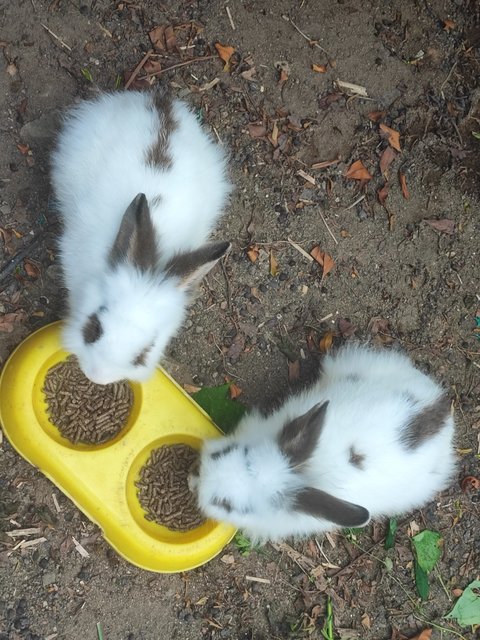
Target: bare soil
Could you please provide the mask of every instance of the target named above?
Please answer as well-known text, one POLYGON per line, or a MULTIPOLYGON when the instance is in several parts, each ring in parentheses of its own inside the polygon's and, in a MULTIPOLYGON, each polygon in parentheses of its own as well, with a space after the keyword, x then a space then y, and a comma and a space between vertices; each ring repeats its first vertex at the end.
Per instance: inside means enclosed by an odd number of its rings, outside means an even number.
POLYGON ((405 349, 420 366, 443 381, 456 407, 459 465, 457 482, 426 509, 401 518, 395 549, 384 551, 385 522, 375 523, 353 539, 349 533, 255 550, 245 557, 234 543, 206 566, 182 575, 154 575, 127 564, 103 541, 101 533, 50 482, 15 453, 4 438, 0 456, 0 639, 96 639, 99 622, 106 640, 322 638, 328 595, 333 603, 335 638, 373 640, 411 638, 423 628, 433 628, 432 639, 474 638, 480 633, 444 619, 460 590, 480 574, 479 491, 463 492, 460 484, 465 475, 479 476, 480 350, 475 318, 480 315, 480 151, 480 9, 476 0, 301 1, 231 0, 113 1, 19 0, 0 3, 0 45, 3 55, 0 76, 0 256, 0 363, 30 332, 62 316, 65 298, 57 256, 58 220, 50 199, 48 156, 62 109, 97 92, 122 86, 143 59, 144 64, 130 80, 132 88, 162 81, 194 107, 206 126, 230 152, 229 168, 236 189, 216 235, 233 241, 231 256, 206 279, 184 328, 172 344, 164 365, 180 383, 211 386, 231 379, 242 391, 241 402, 266 406, 284 397, 289 389, 313 379, 324 350, 345 340, 368 340, 405 349), (431 597, 423 604, 416 595, 409 536, 416 527, 438 530, 443 536, 443 558, 431 576, 431 597), (382 123, 400 133, 400 148, 383 176, 379 166, 389 142, 379 134, 382 123), (159 25, 172 25, 176 39, 144 60, 152 45, 148 33, 159 25), (6 531, 37 526, 44 541, 22 550, 6 531), (289 239, 309 253, 316 245, 334 259, 334 268, 324 278, 319 263, 308 259, 289 239), (360 159, 373 178, 365 182, 344 177, 348 168, 360 159), (236 48, 227 70, 217 54, 216 42, 236 48), (336 80, 364 86, 367 97, 338 86, 336 80), (73 537, 88 551, 88 558, 78 554, 73 537), (400 175, 404 175, 409 197, 401 190, 400 175), (321 169, 315 164, 335 161, 321 169))

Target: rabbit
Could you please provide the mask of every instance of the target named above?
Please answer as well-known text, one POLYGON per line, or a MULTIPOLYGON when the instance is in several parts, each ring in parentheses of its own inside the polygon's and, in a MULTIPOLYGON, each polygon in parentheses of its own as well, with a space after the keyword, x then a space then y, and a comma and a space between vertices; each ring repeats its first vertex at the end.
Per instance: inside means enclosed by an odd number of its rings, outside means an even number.
POLYGON ((189 487, 196 494, 199 506, 207 517, 235 525, 256 541, 278 541, 290 536, 302 537, 344 527, 362 527, 373 518, 400 514, 421 506, 447 487, 455 471, 453 444, 454 423, 449 401, 441 387, 429 377, 416 369, 407 356, 394 351, 380 351, 364 346, 349 346, 324 359, 322 372, 317 382, 309 389, 288 399, 281 407, 266 417, 255 410, 242 419, 232 436, 204 441, 197 469, 190 470, 189 487))
POLYGON ((60 240, 60 259, 68 292, 69 312, 62 335, 65 348, 77 356, 82 370, 92 382, 106 384, 121 380, 144 381, 151 376, 168 343, 181 326, 196 285, 230 248, 230 242, 206 242, 226 202, 231 186, 226 176, 226 156, 218 145, 214 144, 186 105, 161 89, 150 92, 126 91, 104 94, 76 106, 66 116, 52 155, 52 185, 64 228, 60 240))

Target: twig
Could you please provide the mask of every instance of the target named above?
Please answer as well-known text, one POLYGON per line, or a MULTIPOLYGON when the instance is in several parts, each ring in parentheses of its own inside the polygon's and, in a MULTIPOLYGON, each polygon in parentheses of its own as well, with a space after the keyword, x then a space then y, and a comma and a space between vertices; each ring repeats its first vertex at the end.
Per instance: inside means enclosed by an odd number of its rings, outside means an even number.
POLYGON ((0 270, 0 284, 12 273, 25 256, 27 256, 32 249, 43 239, 43 235, 39 233, 34 239, 18 252, 8 261, 4 264, 0 270))
POLYGON ((313 262, 314 258, 299 245, 295 242, 289 237, 287 239, 289 244, 291 245, 300 253, 311 262, 313 262))
MULTIPOLYGON (((329 319, 333 316, 333 313, 330 313, 320 319, 319 323, 322 323, 329 319)), ((332 546, 334 546, 333 544, 332 546)))
POLYGON ((35 535, 36 534, 41 533, 41 529, 37 527, 32 527, 30 528, 18 529, 6 532, 6 535, 13 538, 25 536, 35 535))
POLYGON ((71 52, 72 48, 69 46, 58 36, 45 25, 41 22, 41 26, 53 37, 64 47, 69 51, 71 52))
POLYGON ((245 578, 248 581, 256 582, 264 584, 271 584, 271 582, 269 579, 252 576, 246 575, 245 578))
POLYGON ((345 209, 345 211, 352 209, 355 206, 365 199, 366 195, 365 194, 361 196, 345 209))
POLYGON ((230 9, 227 5, 225 8, 225 9, 231 25, 233 31, 234 29, 235 31, 235 25, 231 14, 230 9))
POLYGON ((367 98, 368 94, 366 88, 360 85, 348 82, 342 81, 338 79, 334 82, 339 88, 344 89, 350 91, 355 95, 367 98))
POLYGON ((321 50, 329 59, 330 57, 327 51, 320 45, 319 46, 318 41, 311 38, 303 32, 300 29, 293 21, 289 16, 283 14, 282 18, 290 23, 299 34, 305 39, 306 39, 310 46, 314 46, 321 50))
POLYGON ((171 70, 192 64, 198 62, 205 61, 213 59, 217 57, 216 55, 209 55, 207 56, 199 57, 176 64, 164 69, 154 72, 147 74, 147 77, 155 77, 161 75, 166 72, 171 70))
POLYGON ((337 157, 336 159, 329 161, 325 161, 314 163, 312 164, 310 168, 314 170, 317 169, 323 169, 331 166, 336 164, 340 162, 341 158, 337 157))
POLYGON ((319 210, 320 215, 324 223, 327 230, 336 244, 338 244, 338 240, 335 237, 324 217, 322 212, 319 210))
POLYGON ((140 62, 135 68, 128 80, 125 84, 125 89, 128 89, 136 78, 140 71, 151 56, 153 54, 153 50, 149 50, 145 55, 140 62))

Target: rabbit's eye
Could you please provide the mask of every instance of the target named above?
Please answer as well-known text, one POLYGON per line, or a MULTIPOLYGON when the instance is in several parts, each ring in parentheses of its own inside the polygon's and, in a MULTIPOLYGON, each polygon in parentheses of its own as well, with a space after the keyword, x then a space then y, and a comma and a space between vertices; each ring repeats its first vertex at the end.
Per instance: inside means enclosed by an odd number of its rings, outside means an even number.
POLYGON ((147 358, 149 353, 153 347, 153 342, 152 344, 145 348, 134 358, 133 362, 133 366, 137 367, 141 366, 145 366, 147 358))
POLYGON ((86 344, 90 344, 95 342, 102 336, 103 330, 100 320, 97 313, 93 313, 88 317, 87 321, 83 327, 82 331, 84 340, 86 344))

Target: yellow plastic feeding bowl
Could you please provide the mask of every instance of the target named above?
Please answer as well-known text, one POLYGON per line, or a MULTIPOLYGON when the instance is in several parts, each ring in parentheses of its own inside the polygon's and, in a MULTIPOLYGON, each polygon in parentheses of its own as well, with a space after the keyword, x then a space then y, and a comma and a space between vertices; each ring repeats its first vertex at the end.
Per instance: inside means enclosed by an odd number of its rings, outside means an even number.
POLYGON ((147 570, 168 573, 190 570, 209 561, 232 539, 236 529, 229 525, 208 520, 202 525, 188 532, 180 533, 145 519, 145 513, 138 500, 135 483, 152 450, 167 444, 184 443, 199 449, 203 439, 222 435, 207 415, 160 367, 146 383, 131 383, 134 396, 133 407, 126 425, 114 439, 99 445, 71 444, 48 420, 44 395, 42 391, 45 377, 50 368, 68 356, 60 344, 60 323, 56 322, 37 331, 20 344, 7 361, 0 378, 0 419, 7 438, 20 455, 39 469, 95 523, 102 529, 104 537, 115 550, 131 563, 147 570))

